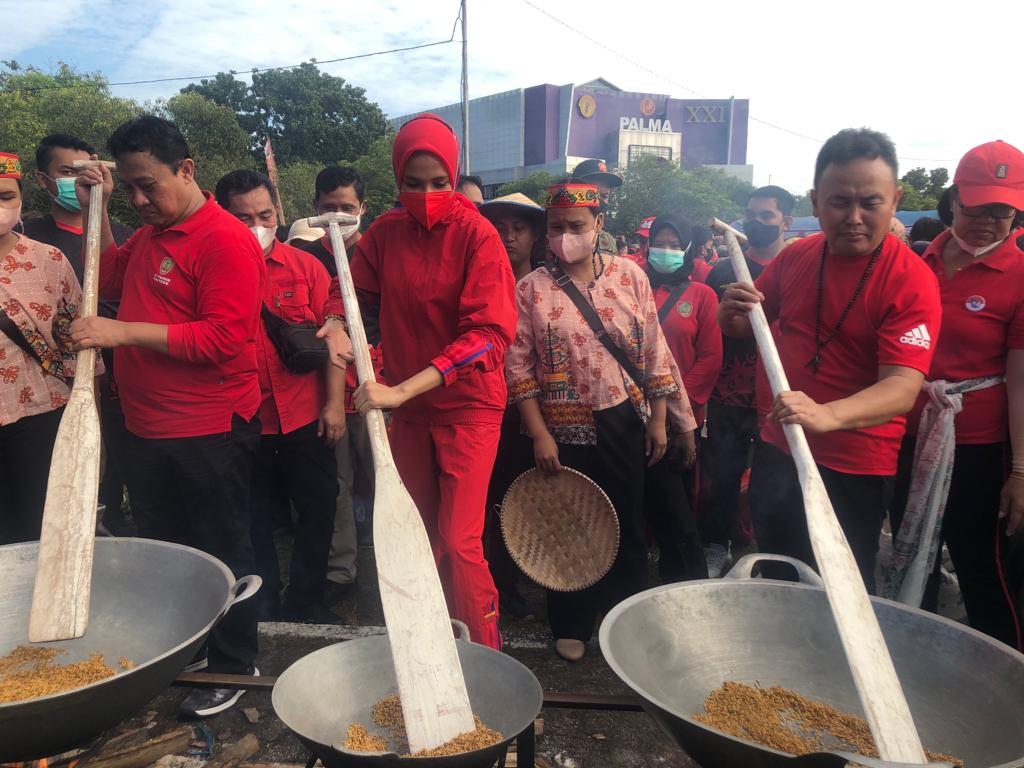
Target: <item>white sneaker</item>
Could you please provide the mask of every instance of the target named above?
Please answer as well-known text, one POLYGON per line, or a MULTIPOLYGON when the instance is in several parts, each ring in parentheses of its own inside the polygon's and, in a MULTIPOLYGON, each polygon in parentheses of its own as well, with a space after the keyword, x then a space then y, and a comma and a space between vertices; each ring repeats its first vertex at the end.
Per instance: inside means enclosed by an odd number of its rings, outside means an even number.
POLYGON ((709 578, 720 578, 728 569, 732 563, 730 551, 727 547, 717 544, 710 544, 704 547, 704 552, 709 578))

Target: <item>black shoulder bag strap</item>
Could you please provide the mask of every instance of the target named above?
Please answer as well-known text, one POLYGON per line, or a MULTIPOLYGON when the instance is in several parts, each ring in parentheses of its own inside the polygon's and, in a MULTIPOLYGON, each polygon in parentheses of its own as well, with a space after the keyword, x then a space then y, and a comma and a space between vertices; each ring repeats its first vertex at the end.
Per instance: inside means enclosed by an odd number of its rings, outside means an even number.
POLYGON ((664 323, 665 319, 675 306, 678 301, 689 285, 689 280, 687 279, 673 287, 668 297, 662 306, 658 311, 658 315, 659 323, 664 323))
POLYGON ((556 269, 555 273, 556 283, 574 303, 599 341, 633 380, 637 387, 644 392, 644 377, 638 367, 628 356, 625 351, 616 344, 608 334, 594 307, 584 297, 568 275, 556 269))
POLYGON ((15 344, 27 353, 34 359, 42 365, 42 361, 36 351, 27 340, 15 322, 0 308, 0 331, 10 338, 15 344))

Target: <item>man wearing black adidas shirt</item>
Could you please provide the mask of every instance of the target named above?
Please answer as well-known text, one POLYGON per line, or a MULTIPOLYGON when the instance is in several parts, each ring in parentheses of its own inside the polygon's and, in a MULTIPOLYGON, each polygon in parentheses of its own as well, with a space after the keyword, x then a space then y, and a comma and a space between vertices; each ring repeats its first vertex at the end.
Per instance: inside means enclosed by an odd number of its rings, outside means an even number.
MULTIPOLYGON (((708 464, 712 481, 713 502, 706 514, 702 515, 702 536, 710 577, 719 576, 728 562, 731 530, 737 525, 741 478, 748 467, 750 450, 759 433, 754 386, 756 377, 757 349, 753 337, 735 338, 723 334, 723 362, 720 375, 707 406, 708 464)), ((783 249, 785 233, 791 225, 795 200, 785 189, 772 185, 754 190, 747 201, 743 228, 751 247, 744 254, 751 274, 755 281, 762 271, 783 249)), ((721 300, 726 286, 736 280, 729 259, 719 259, 706 280, 721 300)))

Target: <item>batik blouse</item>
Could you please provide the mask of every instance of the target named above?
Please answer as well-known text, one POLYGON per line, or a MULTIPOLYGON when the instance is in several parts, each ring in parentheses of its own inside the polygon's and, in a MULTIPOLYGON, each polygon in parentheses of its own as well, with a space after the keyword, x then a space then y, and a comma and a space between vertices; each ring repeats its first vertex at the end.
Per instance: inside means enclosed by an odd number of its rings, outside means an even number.
MULTIPOLYGON (((27 353, 4 333, 0 332, 0 425, 12 424, 22 418, 54 410, 66 404, 70 391, 69 383, 75 374, 76 353, 72 349, 69 330, 71 322, 77 317, 82 298, 82 291, 72 266, 61 251, 53 247, 22 236, 10 251, 0 259, 0 307, 16 325, 34 351, 36 356, 27 353)), ((102 362, 97 355, 96 374, 104 372, 102 362)))
POLYGON ((537 398, 548 430, 559 444, 596 445, 596 431, 592 412, 614 407, 630 399, 645 425, 650 415, 649 398, 667 397, 670 432, 679 433, 694 430, 695 424, 680 376, 660 326, 650 283, 641 268, 628 259, 614 258, 599 277, 591 283, 575 282, 582 295, 593 305, 611 340, 625 352, 643 374, 644 382, 634 382, 598 340, 584 318, 545 266, 524 277, 517 285, 518 324, 515 339, 507 354, 506 373, 510 405, 529 398, 537 398))

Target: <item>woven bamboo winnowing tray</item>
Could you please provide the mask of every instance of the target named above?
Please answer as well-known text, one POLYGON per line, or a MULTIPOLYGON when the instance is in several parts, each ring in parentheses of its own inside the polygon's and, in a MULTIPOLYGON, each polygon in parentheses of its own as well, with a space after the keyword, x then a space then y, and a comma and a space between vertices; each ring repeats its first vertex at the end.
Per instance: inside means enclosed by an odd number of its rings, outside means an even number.
POLYGON ((615 559, 619 544, 619 525, 614 507, 602 489, 587 476, 575 470, 564 468, 552 477, 533 468, 519 476, 506 492, 501 509, 501 526, 503 538, 514 561, 527 576, 542 586, 557 591, 577 591, 593 585, 608 573, 615 559))

